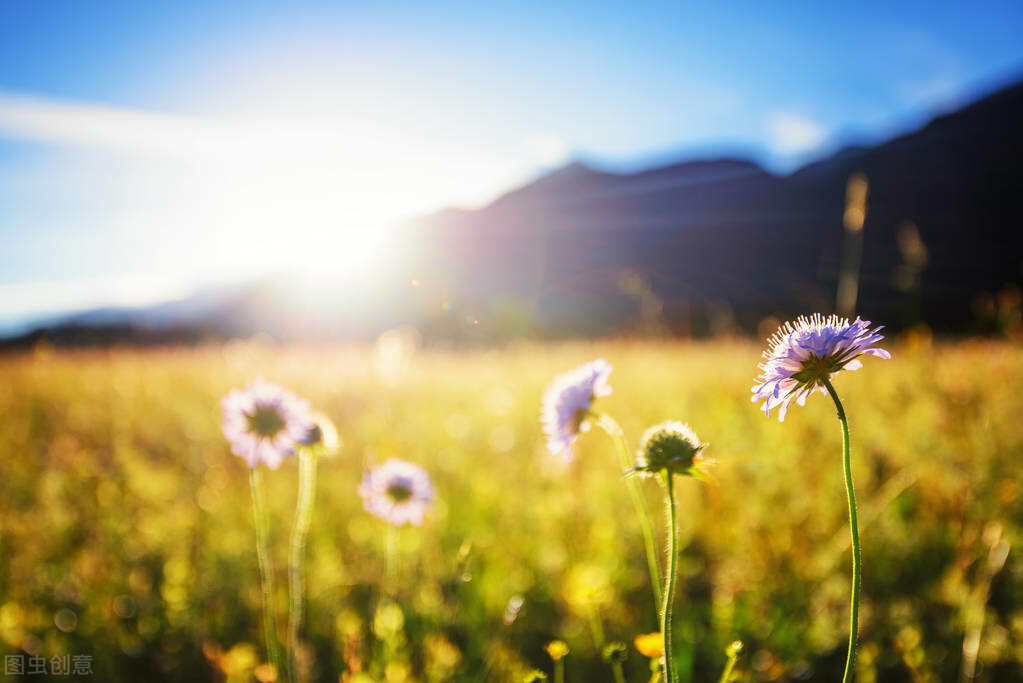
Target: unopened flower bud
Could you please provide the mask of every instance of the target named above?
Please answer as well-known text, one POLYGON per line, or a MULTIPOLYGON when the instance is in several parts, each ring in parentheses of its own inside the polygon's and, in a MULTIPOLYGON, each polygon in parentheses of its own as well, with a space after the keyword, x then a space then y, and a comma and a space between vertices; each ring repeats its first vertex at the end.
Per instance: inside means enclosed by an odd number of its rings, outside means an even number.
POLYGON ((340 440, 336 429, 332 421, 325 414, 315 412, 310 415, 311 425, 301 443, 318 455, 329 456, 337 452, 340 446, 340 440))
POLYGON ((626 659, 627 653, 627 647, 624 643, 618 642, 611 642, 603 648, 602 655, 605 662, 612 663, 621 663, 626 659))
POLYGON ((656 474, 666 471, 673 474, 694 475, 701 462, 699 454, 705 446, 687 425, 676 421, 668 421, 649 428, 642 437, 640 449, 637 456, 637 464, 629 473, 641 473, 656 474))

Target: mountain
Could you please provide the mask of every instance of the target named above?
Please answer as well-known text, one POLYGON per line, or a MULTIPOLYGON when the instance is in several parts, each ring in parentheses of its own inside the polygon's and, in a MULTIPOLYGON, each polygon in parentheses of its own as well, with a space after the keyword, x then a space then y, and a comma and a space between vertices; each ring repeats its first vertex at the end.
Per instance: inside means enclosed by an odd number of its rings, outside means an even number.
POLYGON ((456 220, 423 220, 417 226, 428 257, 420 264, 426 273, 456 283, 468 306, 487 310, 499 301, 515 301, 535 314, 537 328, 556 334, 609 332, 637 322, 643 299, 622 283, 641 281, 644 294, 659 302, 662 321, 679 332, 731 325, 751 330, 766 316, 787 317, 804 311, 834 311, 837 283, 844 256, 846 193, 850 178, 862 175, 869 187, 862 245, 862 265, 857 312, 901 327, 924 321, 940 330, 965 331, 983 323, 977 312, 1000 293, 1013 300, 1023 277, 1023 135, 1017 122, 1023 119, 1023 82, 936 119, 922 129, 873 147, 848 148, 784 177, 776 177, 748 161, 729 159, 688 162, 628 175, 607 174, 575 163, 505 195, 479 211, 460 214, 456 220))
POLYGON ((629 174, 612 173, 575 162, 511 191, 479 210, 450 209, 408 223, 386 249, 392 263, 373 281, 359 284, 358 297, 308 304, 309 297, 285 277, 200 293, 185 301, 144 309, 89 312, 26 338, 68 338, 97 327, 158 339, 161 331, 181 337, 246 335, 263 330, 279 338, 368 337, 397 324, 412 323, 430 338, 508 337, 521 334, 572 336, 640 330, 690 334, 741 329, 753 331, 764 318, 834 310, 836 288, 847 249, 843 221, 850 178, 863 178, 868 186, 857 313, 899 328, 923 322, 940 331, 978 331, 1018 311, 1023 259, 1023 83, 1018 83, 934 120, 921 129, 872 147, 850 147, 779 177, 747 160, 726 158, 689 161, 629 174))

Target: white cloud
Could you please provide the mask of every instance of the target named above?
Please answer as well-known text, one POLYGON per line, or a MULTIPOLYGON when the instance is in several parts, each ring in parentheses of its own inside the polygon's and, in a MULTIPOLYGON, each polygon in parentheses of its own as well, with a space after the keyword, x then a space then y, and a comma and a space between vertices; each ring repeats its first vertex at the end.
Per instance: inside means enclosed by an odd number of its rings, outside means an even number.
MULTIPOLYGON (((193 116, 46 98, 0 90, 0 137, 84 148, 140 157, 135 185, 156 179, 164 189, 176 183, 157 170, 180 161, 186 162, 180 183, 200 183, 222 199, 248 192, 243 201, 257 208, 281 195, 292 207, 308 203, 309 196, 315 194, 314 208, 328 214, 342 214, 345 221, 381 223, 434 210, 450 203, 475 205, 527 177, 534 165, 562 163, 570 151, 562 140, 550 134, 526 136, 521 153, 511 156, 498 149, 485 154, 476 146, 460 148, 445 141, 398 127, 385 127, 368 116, 348 117, 336 107, 291 116, 266 114, 224 117, 193 116)), ((181 203, 182 198, 165 189, 164 194, 181 203)), ((24 168, 14 174, 24 184, 24 168)), ((77 187, 89 180, 75 177, 77 187)), ((0 177, 9 186, 13 179, 0 177)))
POLYGON ((964 62, 958 51, 951 45, 945 43, 935 35, 921 28, 902 28, 892 32, 881 47, 892 54, 891 60, 897 67, 892 70, 894 93, 904 104, 915 108, 956 105, 962 100, 967 81, 964 62))
POLYGON ((904 101, 913 106, 950 106, 959 103, 962 99, 964 88, 962 79, 958 73, 949 72, 936 74, 930 77, 911 81, 905 81, 898 85, 898 91, 904 101))
POLYGON ((822 126, 807 118, 788 112, 779 112, 770 116, 768 120, 769 138, 772 148, 777 152, 783 154, 798 154, 812 151, 823 143, 826 137, 826 131, 822 126))
POLYGON ((219 137, 217 127, 201 119, 178 115, 91 104, 59 101, 0 91, 0 136, 43 142, 92 146, 125 151, 177 156, 191 156, 215 146, 219 137))

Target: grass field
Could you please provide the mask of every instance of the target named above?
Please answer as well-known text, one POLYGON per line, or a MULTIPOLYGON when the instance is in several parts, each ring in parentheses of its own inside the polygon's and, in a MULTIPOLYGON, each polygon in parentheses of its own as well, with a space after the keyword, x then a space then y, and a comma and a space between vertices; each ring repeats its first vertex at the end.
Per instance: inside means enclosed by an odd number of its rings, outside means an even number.
MULTIPOLYGON (((44 353, 0 357, 0 654, 90 655, 95 680, 161 681, 251 680, 263 656, 259 589, 246 465, 231 453, 220 432, 220 396, 258 375, 292 388, 333 419, 344 442, 339 455, 320 464, 318 498, 308 550, 306 645, 301 659, 312 681, 518 681, 532 667, 552 672, 543 645, 555 638, 568 642, 567 681, 579 683, 613 680, 593 643, 592 624, 597 618, 608 640, 629 643, 626 677, 636 683, 650 679, 649 661, 631 646, 635 635, 658 630, 639 530, 609 439, 596 431, 581 436, 575 461, 566 466, 546 455, 538 422, 538 401, 551 376, 598 356, 611 361, 613 394, 599 404, 622 424, 633 446, 646 426, 668 418, 686 420, 708 444, 719 486, 680 480, 681 576, 675 617, 682 680, 717 681, 731 640, 745 641, 736 680, 838 680, 844 660, 848 618, 849 546, 837 419, 828 398, 817 395, 778 424, 748 400, 761 349, 745 342, 695 344, 602 342, 407 355, 352 348, 281 348, 251 342, 191 350, 44 353), (385 523, 364 513, 356 491, 365 466, 393 456, 419 463, 430 471, 439 495, 425 526, 400 530, 396 567, 387 573, 385 523)), ((866 359, 864 369, 835 379, 849 414, 865 561, 858 681, 967 681, 975 659, 975 681, 1023 681, 1023 595, 1021 457, 1023 453, 1023 347, 978 341, 953 345, 891 345, 893 361, 866 359)), ((296 488, 295 462, 267 474, 280 615, 287 609, 285 559, 296 488)), ((661 489, 651 480, 642 485, 661 524, 661 489)))

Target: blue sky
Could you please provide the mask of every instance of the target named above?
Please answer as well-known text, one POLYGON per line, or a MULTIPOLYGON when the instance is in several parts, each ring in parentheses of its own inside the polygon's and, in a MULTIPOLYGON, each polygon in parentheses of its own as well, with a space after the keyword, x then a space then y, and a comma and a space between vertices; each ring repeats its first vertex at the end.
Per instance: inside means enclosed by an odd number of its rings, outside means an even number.
POLYGON ((685 7, 684 3, 174 2, 0 0, 0 304, 0 326, 23 322, 36 313, 111 303, 137 303, 180 295, 196 285, 300 265, 311 251, 322 255, 322 270, 371 270, 377 238, 391 220, 452 204, 480 205, 504 189, 575 156, 623 171, 667 159, 727 152, 748 155, 782 173, 848 141, 877 141, 1023 75, 1023 5, 1016 3, 870 3, 822 8, 829 3, 758 3, 685 7))

